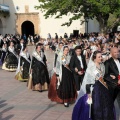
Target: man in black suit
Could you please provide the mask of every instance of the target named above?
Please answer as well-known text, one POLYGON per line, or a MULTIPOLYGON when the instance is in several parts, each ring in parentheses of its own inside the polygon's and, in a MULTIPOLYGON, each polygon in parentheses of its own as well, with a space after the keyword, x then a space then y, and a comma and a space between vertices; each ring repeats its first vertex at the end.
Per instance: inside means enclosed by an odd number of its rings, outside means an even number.
POLYGON ((86 62, 84 55, 80 54, 82 53, 82 48, 80 46, 76 46, 75 49, 75 53, 72 57, 70 63, 70 68, 73 72, 75 80, 77 91, 79 95, 80 87, 81 86, 85 71, 87 67, 86 62))
POLYGON ((104 78, 108 85, 110 91, 111 91, 113 98, 114 102, 120 92, 120 77, 119 79, 120 71, 120 59, 118 58, 119 56, 119 52, 118 48, 114 47, 113 49, 112 47, 110 53, 111 51, 111 58, 105 62, 105 74, 104 78))

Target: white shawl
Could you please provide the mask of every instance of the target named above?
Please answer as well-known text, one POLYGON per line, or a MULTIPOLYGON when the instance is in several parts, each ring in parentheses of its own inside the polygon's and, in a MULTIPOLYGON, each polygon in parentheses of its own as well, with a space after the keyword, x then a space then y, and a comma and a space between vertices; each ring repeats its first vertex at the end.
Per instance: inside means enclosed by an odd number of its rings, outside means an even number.
POLYGON ((13 55, 17 57, 18 59, 18 57, 15 52, 14 50, 14 46, 12 49, 9 45, 8 50, 9 52, 13 53, 13 55))
POLYGON ((37 52, 38 51, 34 51, 32 55, 34 57, 39 61, 43 63, 45 66, 44 60, 43 62, 44 54, 41 50, 40 52, 40 56, 37 52))
MULTIPOLYGON (((21 52, 20 55, 18 62, 18 66, 16 72, 15 76, 16 75, 17 75, 19 71, 20 73, 20 58, 22 57, 26 59, 29 63, 31 63, 29 59, 28 60, 29 56, 30 56, 28 52, 26 54, 23 52, 21 52)), ((23 64, 24 64, 24 63, 23 62, 23 64)))

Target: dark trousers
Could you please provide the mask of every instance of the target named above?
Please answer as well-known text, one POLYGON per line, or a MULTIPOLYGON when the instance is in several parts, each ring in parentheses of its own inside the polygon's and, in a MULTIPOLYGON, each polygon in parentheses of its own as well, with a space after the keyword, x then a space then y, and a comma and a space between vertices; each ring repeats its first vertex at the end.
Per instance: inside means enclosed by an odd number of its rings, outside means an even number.
POLYGON ((116 88, 114 91, 113 98, 114 102, 117 98, 117 101, 120 109, 120 89, 116 88))
POLYGON ((117 98, 117 101, 120 109, 120 93, 119 91, 117 98))
POLYGON ((120 95, 120 88, 111 86, 112 85, 108 85, 109 90, 113 99, 113 101, 115 101, 118 95, 119 93, 120 95))
POLYGON ((85 76, 81 75, 74 75, 75 82, 77 91, 79 91, 83 80, 83 78, 85 76))
POLYGON ((114 102, 115 101, 117 97, 120 92, 120 89, 116 88, 114 89, 113 98, 114 102))

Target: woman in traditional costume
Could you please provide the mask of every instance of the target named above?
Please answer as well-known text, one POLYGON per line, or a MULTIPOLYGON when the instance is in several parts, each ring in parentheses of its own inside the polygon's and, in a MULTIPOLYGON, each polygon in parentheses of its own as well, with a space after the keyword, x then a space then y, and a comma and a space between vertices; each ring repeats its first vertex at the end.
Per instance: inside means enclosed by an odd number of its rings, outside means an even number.
MULTIPOLYGON (((46 63, 47 59, 46 61, 46 56, 44 54, 41 50, 41 45, 43 44, 38 43, 36 47, 36 50, 33 52, 32 57, 31 69, 32 79, 33 86, 32 89, 37 91, 42 92, 43 90, 47 90, 48 89, 49 81, 50 83, 49 79, 49 76, 46 63)), ((30 82, 29 84, 30 80, 29 79, 28 86, 29 86, 30 82)))
POLYGON ((23 39, 20 39, 20 43, 17 43, 15 47, 15 52, 16 50, 17 55, 20 55, 21 51, 22 52, 24 44, 25 44, 23 39))
POLYGON ((24 81, 28 81, 29 75, 30 61, 31 61, 30 56, 29 52, 28 54, 28 49, 26 45, 24 45, 23 48, 22 52, 20 54, 18 65, 18 66, 15 77, 17 80, 24 81))
POLYGON ((9 71, 16 71, 18 64, 18 57, 15 51, 14 46, 14 44, 11 40, 10 45, 8 48, 8 50, 5 58, 4 61, 2 68, 3 69, 9 71))
POLYGON ((57 48, 56 48, 54 61, 54 68, 56 68, 56 64, 57 58, 59 54, 62 50, 63 46, 63 44, 64 43, 60 42, 57 48))
POLYGON ((63 44, 61 41, 56 49, 55 53, 54 62, 53 61, 54 64, 53 69, 50 76, 51 78, 49 88, 48 94, 48 98, 52 100, 50 101, 58 100, 58 102, 62 102, 62 99, 61 101, 59 97, 58 99, 57 93, 55 94, 56 93, 51 91, 56 91, 57 75, 56 77, 56 65, 57 59, 59 55, 60 54, 61 54, 63 46, 63 44))
POLYGON ((105 68, 103 63, 102 62, 102 56, 101 52, 97 51, 95 51, 92 56, 90 62, 88 63, 88 67, 85 74, 79 95, 73 110, 72 119, 73 120, 116 120, 114 112, 114 103, 111 95, 107 85, 106 84, 103 79, 104 74, 105 72, 105 68))
POLYGON ((2 65, 4 61, 5 55, 6 57, 7 49, 7 44, 3 44, 2 48, 0 52, 0 65, 2 65))
POLYGON ((77 94, 75 86, 75 83, 73 74, 69 67, 70 61, 71 58, 69 54, 69 50, 68 46, 64 46, 63 49, 63 53, 59 54, 57 59, 56 66, 57 81, 56 82, 56 89, 57 90, 53 91, 52 90, 48 92, 54 93, 55 96, 56 94, 56 99, 51 99, 52 101, 61 102, 59 103, 64 103, 65 108, 66 107, 69 107, 69 103, 74 102, 76 100, 77 94))

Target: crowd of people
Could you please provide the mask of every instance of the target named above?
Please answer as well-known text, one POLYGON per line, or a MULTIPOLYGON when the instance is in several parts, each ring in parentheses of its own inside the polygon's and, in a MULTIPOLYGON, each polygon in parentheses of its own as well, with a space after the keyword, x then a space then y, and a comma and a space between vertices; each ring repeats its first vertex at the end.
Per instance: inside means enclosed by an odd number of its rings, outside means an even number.
POLYGON ((38 35, 33 36, 29 35, 27 39, 26 36, 21 37, 18 35, 12 35, 6 34, 4 37, 0 34, 0 63, 3 70, 12 71, 16 71, 15 78, 21 81, 27 81, 27 85, 28 89, 35 91, 43 92, 44 90, 48 90, 48 98, 52 101, 64 104, 65 107, 69 107, 69 104, 75 103, 72 116, 72 120, 116 120, 115 114, 114 103, 117 97, 120 92, 120 33, 98 34, 100 33, 82 34, 81 33, 75 37, 71 35, 69 38, 66 32, 63 38, 56 33, 53 39, 49 33, 46 39, 42 38, 38 35), (50 75, 47 68, 47 59, 44 50, 49 50, 53 51, 55 55, 54 60, 53 69, 50 75), (30 55, 27 46, 29 45, 34 45, 35 47, 31 56, 30 55))

